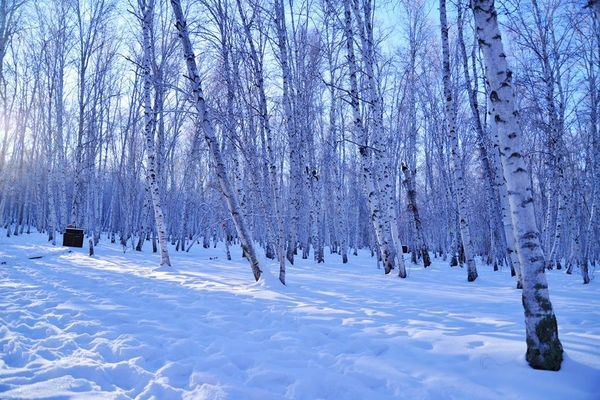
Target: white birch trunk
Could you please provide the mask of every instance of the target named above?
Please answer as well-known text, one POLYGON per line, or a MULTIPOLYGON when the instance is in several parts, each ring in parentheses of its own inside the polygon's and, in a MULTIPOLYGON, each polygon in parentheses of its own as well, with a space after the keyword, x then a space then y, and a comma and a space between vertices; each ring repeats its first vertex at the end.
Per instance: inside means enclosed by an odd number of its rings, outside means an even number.
POLYGON ((517 120, 512 83, 512 71, 509 70, 498 25, 497 14, 493 0, 472 0, 472 6, 476 29, 486 68, 489 98, 491 106, 489 112, 497 126, 501 144, 501 155, 504 173, 506 180, 513 223, 519 246, 519 254, 523 275, 523 287, 522 296, 525 318, 527 350, 526 357, 530 365, 535 369, 554 370, 560 369, 563 356, 562 346, 559 340, 557 324, 549 296, 548 287, 544 271, 544 256, 540 244, 539 232, 536 225, 532 194, 527 166, 522 153, 521 130, 517 120))
POLYGON ((385 209, 383 209, 379 191, 376 187, 375 176, 372 166, 373 160, 372 154, 374 149, 368 145, 366 134, 359 108, 358 85, 357 76, 358 70, 354 50, 354 35, 352 25, 352 17, 350 5, 350 0, 344 0, 345 20, 345 28, 347 56, 350 72, 349 71, 351 104, 353 115, 353 131, 356 141, 359 145, 360 165, 369 208, 370 218, 371 223, 374 229, 376 242, 379 251, 381 255, 384 266, 385 274, 389 273, 395 266, 395 255, 393 243, 388 232, 389 227, 384 218, 385 209))
POLYGON ((190 150, 187 155, 186 164, 183 179, 183 202, 181 214, 181 221, 179 233, 179 238, 180 244, 179 248, 183 251, 186 247, 186 239, 189 233, 190 206, 193 188, 194 186, 193 181, 196 171, 194 156, 197 154, 201 135, 199 124, 196 124, 195 129, 190 148, 190 150))
POLYGON ((520 264, 518 253, 518 244, 516 238, 516 232, 513 225, 508 197, 508 192, 506 180, 500 158, 502 151, 501 152, 500 139, 498 133, 498 129, 493 119, 489 121, 491 133, 491 138, 493 149, 491 153, 491 164, 494 171, 494 176, 495 180, 494 185, 498 193, 500 203, 501 219, 506 241, 507 252, 517 279, 517 288, 522 288, 522 268, 520 264))
MULTIPOLYGON (((337 167, 337 174, 335 175, 336 185, 336 189, 334 197, 334 201, 333 210, 336 214, 335 223, 337 251, 342 256, 342 263, 348 263, 348 219, 346 218, 348 205, 348 197, 345 192, 344 165, 343 167, 344 157, 341 157, 340 163, 337 167)), ((330 90, 331 103, 330 105, 329 116, 330 142, 335 142, 337 135, 337 103, 336 94, 332 83, 330 90)), ((343 140, 339 147, 343 156, 344 154, 343 140)), ((330 74, 333 70, 333 64, 330 56, 330 74)), ((334 227, 334 223, 330 223, 330 227, 334 227)), ((332 159, 335 154, 331 154, 332 159)))
POLYGON ((275 216, 277 231, 276 241, 277 253, 280 269, 280 280, 285 283, 285 231, 283 217, 283 210, 281 194, 281 187, 278 185, 276 161, 273 148, 272 134, 267 105, 262 62, 259 58, 250 29, 250 26, 243 11, 240 0, 237 0, 238 8, 244 26, 244 30, 250 49, 250 55, 254 66, 256 83, 259 96, 259 107, 262 126, 266 141, 266 148, 270 189, 273 201, 273 209, 275 216))
POLYGON ((188 72, 188 77, 191 81, 192 86, 193 102, 202 124, 205 139, 213 159, 220 190, 225 199, 229 211, 237 231, 243 251, 250 263, 254 278, 258 281, 262 273, 252 240, 249 234, 243 217, 240 213, 238 202, 228 177, 209 114, 202 89, 200 75, 196 63, 187 25, 181 5, 180 0, 170 0, 183 50, 183 56, 185 60, 188 72))
POLYGON ((489 153, 490 148, 489 143, 490 142, 482 124, 477 96, 478 80, 474 50, 472 55, 473 73, 473 83, 469 71, 468 58, 464 41, 463 32, 463 27, 462 8, 459 4, 458 11, 458 42, 463 60, 463 71, 474 127, 477 134, 477 143, 483 168, 483 176, 487 196, 486 201, 487 212, 490 223, 490 230, 492 253, 494 256, 494 270, 497 270, 497 266, 498 258, 506 258, 513 271, 514 267, 507 251, 505 233, 502 227, 501 216, 498 212, 501 208, 498 193, 495 186, 496 176, 496 171, 492 166, 493 160, 489 153))
POLYGON ((152 29, 154 5, 154 0, 150 0, 143 5, 142 25, 143 43, 143 97, 144 119, 144 129, 147 159, 146 174, 152 202, 160 250, 161 259, 160 266, 171 266, 168 250, 168 243, 167 232, 164 219, 164 215, 161 204, 161 199, 156 166, 156 152, 154 144, 154 128, 156 121, 155 114, 151 104, 151 98, 152 88, 154 87, 152 74, 153 40, 152 29))
POLYGON ((395 255, 399 271, 399 276, 403 278, 407 277, 402 252, 402 245, 397 223, 397 216, 395 192, 392 183, 393 175, 391 171, 389 156, 387 157, 386 147, 383 141, 384 137, 383 114, 383 100, 379 93, 375 73, 375 55, 372 20, 372 5, 371 0, 363 0, 361 12, 359 5, 359 0, 353 0, 355 16, 357 20, 358 32, 361 41, 363 66, 365 70, 367 81, 367 102, 371 110, 371 128, 370 137, 372 145, 378 151, 374 152, 372 166, 374 170, 375 186, 378 190, 382 209, 381 213, 386 235, 391 235, 390 251, 395 255))
POLYGON ((60 31, 60 40, 61 50, 59 54, 58 67, 56 73, 57 77, 55 102, 56 112, 56 144, 55 149, 57 156, 59 175, 58 186, 59 190, 58 197, 58 205, 60 220, 59 230, 63 232, 67 222, 67 195, 66 186, 67 178, 66 173, 67 169, 67 165, 65 157, 64 134, 64 81, 66 50, 65 45, 66 19, 64 15, 61 15, 61 20, 63 24, 60 31))
POLYGON ((467 278, 470 283, 477 278, 477 271, 474 257, 475 255, 468 219, 468 206, 464 178, 460 164, 460 156, 458 140, 456 128, 456 121, 457 107, 452 97, 450 64, 448 30, 446 11, 446 4, 445 0, 440 0, 440 14, 443 61, 443 80, 445 103, 446 118, 451 156, 451 169, 455 186, 456 196, 459 215, 459 223, 466 264, 467 264, 467 278))
MULTIPOLYGON (((600 195, 599 185, 600 181, 600 138, 598 134, 598 107, 600 92, 597 86, 597 77, 595 67, 592 63, 589 69, 591 73, 589 74, 590 112, 590 135, 592 139, 591 170, 592 189, 590 194, 591 200, 590 212, 586 227, 584 239, 583 259, 586 265, 594 256, 592 250, 592 243, 594 240, 594 227, 596 223, 598 211, 598 203, 600 195)), ((598 23, 600 23, 600 1, 596 1, 596 5, 598 12, 598 23)))
POLYGON ((279 56, 282 72, 282 99, 286 126, 289 138, 290 168, 290 215, 289 238, 287 250, 287 259, 293 264, 298 238, 301 205, 302 187, 301 157, 299 151, 300 148, 298 126, 292 105, 292 100, 293 94, 291 85, 292 75, 289 62, 284 4, 282 0, 276 0, 274 5, 275 9, 275 20, 277 35, 277 43, 279 50, 279 56))

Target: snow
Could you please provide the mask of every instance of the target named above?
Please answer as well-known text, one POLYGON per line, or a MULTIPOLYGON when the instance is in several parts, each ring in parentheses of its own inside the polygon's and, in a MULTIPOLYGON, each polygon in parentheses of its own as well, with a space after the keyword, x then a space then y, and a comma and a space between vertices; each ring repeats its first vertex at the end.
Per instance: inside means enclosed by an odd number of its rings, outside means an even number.
POLYGON ((224 248, 203 249, 196 244, 188 254, 171 251, 173 270, 158 269, 159 255, 150 254, 148 242, 143 253, 123 252, 119 246, 101 242, 92 259, 82 250, 48 246, 43 235, 34 234, 8 238, 0 230, 0 398, 149 399, 468 399, 600 399, 600 292, 597 280, 584 287, 578 274, 565 275, 563 271, 550 271, 548 278, 566 357, 560 372, 536 371, 525 363, 524 325, 520 295, 508 271, 495 272, 480 264, 478 281, 466 283, 466 269, 448 267, 444 261, 436 259, 429 269, 409 265, 408 280, 383 274, 366 252, 350 257, 350 263, 344 266, 335 255, 328 255, 326 265, 303 259, 288 268, 288 287, 278 284, 276 264, 268 264, 267 278, 255 284, 249 267, 240 256, 240 248, 232 248, 233 261, 226 261, 224 248))

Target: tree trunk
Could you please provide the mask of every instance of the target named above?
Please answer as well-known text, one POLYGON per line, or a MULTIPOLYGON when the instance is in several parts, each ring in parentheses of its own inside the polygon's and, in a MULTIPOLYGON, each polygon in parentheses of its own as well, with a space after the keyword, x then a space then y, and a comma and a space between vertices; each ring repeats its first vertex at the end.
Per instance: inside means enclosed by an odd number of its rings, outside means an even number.
POLYGON ((424 237, 422 223, 417 205, 416 190, 416 186, 413 179, 415 176, 406 163, 401 163, 401 169, 404 175, 404 184, 406 192, 407 206, 413 218, 415 229, 415 243, 416 249, 412 250, 418 252, 422 258, 424 267, 426 268, 431 265, 431 263, 426 242, 424 237))
POLYGON ((367 138, 360 111, 359 105, 358 82, 357 78, 358 70, 354 50, 354 37, 352 25, 352 17, 350 5, 350 0, 344 0, 345 20, 345 28, 347 55, 350 71, 349 75, 351 88, 350 90, 351 104, 353 115, 353 131, 356 141, 359 145, 360 163, 364 185, 366 193, 371 222, 375 233, 375 240, 384 265, 384 269, 386 274, 390 272, 395 266, 395 252, 392 240, 388 231, 389 227, 384 218, 385 211, 382 207, 379 190, 376 188, 375 175, 372 167, 373 161, 372 152, 380 149, 374 149, 367 144, 367 138))
POLYGON ((161 202, 160 192, 156 167, 156 153, 154 143, 154 128, 156 121, 155 114, 151 104, 151 94, 153 86, 152 68, 153 60, 152 24, 154 9, 154 0, 149 0, 144 6, 142 19, 143 47, 143 88, 144 128, 147 159, 146 174, 150 192, 153 208, 160 249, 161 260, 160 266, 171 266, 168 250, 168 241, 167 234, 161 202))
POLYGON ((457 106, 455 101, 452 97, 450 64, 448 30, 446 11, 446 4, 445 0, 440 0, 440 14, 443 61, 443 80, 446 117, 451 156, 451 167, 456 194, 457 203, 459 214, 459 222, 465 259, 467 266, 467 278, 470 283, 478 277, 474 256, 474 249, 468 219, 468 209, 467 198, 463 173, 460 164, 460 156, 456 125, 457 106))
POLYGON ((544 257, 540 244, 539 232, 536 225, 531 186, 526 164, 522 153, 521 130, 517 120, 512 83, 512 71, 509 70, 498 25, 497 14, 493 0, 472 0, 472 7, 475 19, 475 25, 486 68, 486 75, 489 87, 490 113, 497 126, 501 145, 501 155, 504 173, 506 179, 512 218, 519 246, 519 258, 521 263, 523 276, 523 286, 522 297, 525 317, 527 349, 526 358, 530 366, 537 369, 552 370, 559 370, 563 357, 563 349, 558 337, 557 323, 549 296, 548 287, 544 271, 544 257))
POLYGON ((180 0, 171 0, 172 7, 183 50, 183 54, 188 72, 188 77, 191 81, 194 104, 204 132, 204 136, 213 159, 220 190, 225 199, 229 211, 237 231, 243 251, 250 263, 252 272, 255 280, 259 280, 262 272, 255 251, 251 236, 247 230, 245 221, 240 212, 238 202, 227 175, 212 123, 209 116, 202 89, 200 75, 196 63, 187 25, 181 5, 180 0))

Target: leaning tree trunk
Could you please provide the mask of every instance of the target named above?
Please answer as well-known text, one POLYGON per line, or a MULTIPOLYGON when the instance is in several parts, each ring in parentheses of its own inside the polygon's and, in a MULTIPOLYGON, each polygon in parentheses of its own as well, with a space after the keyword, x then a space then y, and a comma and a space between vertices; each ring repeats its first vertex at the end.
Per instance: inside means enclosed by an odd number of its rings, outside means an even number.
POLYGON ((168 250, 168 241, 164 218, 164 214, 162 209, 156 167, 156 154, 153 135, 155 120, 154 111, 151 104, 151 94, 153 86, 152 75, 153 52, 152 31, 152 22, 153 16, 154 0, 150 0, 144 6, 142 19, 143 47, 143 96, 144 118, 144 130, 146 141, 147 165, 146 172, 153 208, 160 249, 161 260, 160 266, 171 266, 168 250))
POLYGON ((191 80, 194 105, 202 125, 205 139, 213 158, 220 190, 224 197, 240 240, 243 251, 250 263, 254 278, 258 281, 262 273, 252 240, 243 217, 240 212, 238 202, 228 177, 219 146, 207 108, 202 88, 200 76, 189 36, 189 32, 182 8, 180 0, 170 0, 176 21, 176 27, 178 31, 188 72, 188 78, 191 80))
POLYGON ((443 59, 443 80, 446 117, 451 155, 451 167, 456 193, 456 197, 458 204, 460 230, 467 269, 467 278, 469 282, 474 281, 478 276, 474 257, 475 253, 468 221, 468 206, 463 173, 459 163, 459 148, 456 127, 456 120, 457 110, 455 102, 452 97, 452 90, 450 84, 451 73, 450 66, 448 31, 445 0, 440 0, 440 15, 443 59))
POLYGON ((512 85, 512 72, 508 67, 498 24, 494 0, 472 0, 472 7, 475 19, 475 25, 486 68, 486 75, 489 87, 490 113, 497 126, 501 143, 501 157, 506 180, 513 223, 519 246, 518 250, 523 276, 523 285, 522 298, 525 317, 527 350, 526 358, 530 366, 536 369, 559 370, 563 357, 563 349, 558 337, 558 327, 549 296, 548 287, 544 271, 544 255, 540 245, 539 231, 536 225, 531 185, 527 168, 522 152, 521 131, 514 102, 514 91, 512 85))

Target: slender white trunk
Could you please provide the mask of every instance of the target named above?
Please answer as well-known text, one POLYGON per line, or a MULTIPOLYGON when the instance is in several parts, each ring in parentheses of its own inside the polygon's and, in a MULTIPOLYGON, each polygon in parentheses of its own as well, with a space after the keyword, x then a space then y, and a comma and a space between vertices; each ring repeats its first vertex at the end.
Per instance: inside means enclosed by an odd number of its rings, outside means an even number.
POLYGON ((395 193, 392 183, 393 175, 390 167, 389 152, 384 143, 383 108, 383 100, 379 93, 375 72, 375 53, 372 20, 372 0, 363 0, 361 11, 360 0, 353 0, 354 14, 357 20, 358 32, 361 42, 361 51, 364 71, 366 75, 367 89, 366 93, 367 103, 371 110, 370 142, 376 150, 373 154, 373 161, 372 166, 375 180, 374 184, 377 189, 381 206, 381 219, 385 227, 384 234, 391 236, 391 242, 388 238, 390 252, 395 255, 399 270, 399 276, 404 279, 407 275, 401 250, 402 245, 397 223, 397 214, 395 193))
POLYGON ((280 185, 278 184, 276 159, 274 154, 271 128, 267 104, 262 60, 260 60, 250 29, 250 25, 248 22, 240 0, 237 0, 237 4, 244 28, 244 32, 250 49, 250 55, 254 69, 255 77, 255 84, 257 88, 259 96, 259 105, 260 117, 266 145, 266 161, 268 164, 268 180, 272 202, 273 210, 276 223, 277 232, 275 245, 280 269, 280 281, 285 282, 286 257, 285 252, 285 230, 283 218, 283 210, 280 185))
POLYGON ((557 202, 556 218, 551 250, 548 257, 547 264, 547 268, 552 269, 555 265, 560 270, 560 258, 558 249, 560 245, 563 232, 564 219, 566 211, 566 193, 562 186, 564 186, 562 172, 557 175, 558 182, 556 183, 557 187, 555 189, 559 192, 555 195, 558 197, 557 202))
MULTIPOLYGON (((335 219, 336 225, 336 237, 338 252, 341 255, 343 264, 348 262, 348 217, 347 219, 348 199, 344 184, 344 169, 342 164, 339 168, 335 177, 336 183, 336 188, 333 207, 336 215, 335 219)), ((335 94, 332 89, 332 108, 330 111, 330 141, 335 140, 337 131, 336 118, 335 98, 335 94)), ((340 147, 343 155, 343 143, 340 147)))
MULTIPOLYGON (((599 186, 600 180, 600 139, 598 129, 598 107, 600 91, 598 91, 597 82, 596 67, 592 64, 590 69, 589 82, 590 104, 590 135, 592 139, 591 170, 592 188, 590 196, 591 198, 591 204, 589 216, 586 227, 584 239, 583 259, 586 264, 590 261, 590 257, 594 256, 592 251, 594 226, 597 222, 598 206, 600 199, 600 190, 599 186)), ((595 3, 600 14, 600 1, 600 0, 595 3)), ((600 16, 598 14, 598 23, 600 23, 600 16)))
POLYGON ((152 202, 156 227, 159 241, 161 259, 160 266, 171 266, 168 250, 168 241, 167 234, 161 202, 160 192, 156 167, 156 152, 154 144, 154 128, 156 121, 155 114, 151 104, 151 98, 152 88, 154 87, 152 73, 153 60, 152 25, 154 6, 154 0, 149 0, 144 6, 142 19, 143 49, 143 89, 144 127, 147 161, 146 174, 152 202))
POLYGON ((289 64, 288 43, 284 5, 283 0, 276 0, 274 5, 275 9, 275 20, 277 35, 277 43, 279 50, 279 60, 281 64, 282 76, 282 100, 287 131, 289 138, 290 170, 290 213, 289 236, 287 255, 288 260, 293 264, 294 256, 297 244, 300 221, 301 199, 302 193, 301 160, 299 136, 299 129, 294 112, 293 105, 292 73, 289 64))
POLYGON ((55 235, 57 223, 56 208, 54 198, 54 185, 55 183, 52 159, 51 150, 47 153, 48 159, 48 166, 47 173, 48 171, 47 184, 46 186, 48 203, 47 205, 48 209, 48 239, 54 246, 56 243, 56 237, 55 235))
POLYGON ((457 107, 452 96, 449 48, 447 16, 446 15, 446 4, 445 0, 440 0, 440 14, 443 61, 443 80, 445 103, 446 118, 451 156, 451 169, 455 186, 456 196, 459 215, 459 223, 466 264, 467 264, 467 278, 470 283, 477 278, 477 271, 474 257, 475 255, 468 219, 468 209, 467 198, 463 173, 460 164, 460 155, 456 125, 456 121, 457 107))
POLYGON ((458 6, 458 42, 463 61, 462 63, 463 71, 474 127, 477 134, 477 142, 483 168, 483 176, 487 197, 486 205, 490 227, 491 245, 492 249, 491 253, 497 259, 493 262, 496 270, 498 258, 502 258, 507 256, 508 262, 514 271, 514 268, 510 254, 507 250, 506 239, 506 234, 502 228, 501 213, 498 212, 501 208, 497 189, 495 185, 497 171, 493 166, 493 156, 490 155, 490 149, 493 151, 488 137, 482 123, 479 109, 479 103, 477 98, 478 76, 474 51, 473 48, 472 61, 473 82, 470 73, 467 53, 463 35, 463 21, 462 6, 458 6))
POLYGON ((195 154, 197 154, 201 134, 199 125, 196 124, 189 151, 186 158, 186 164, 183 177, 183 202, 181 214, 181 218, 179 232, 179 248, 182 252, 186 247, 186 239, 188 235, 191 203, 192 199, 192 192, 194 185, 194 179, 196 171, 194 160, 195 154))
POLYGON ((62 232, 67 223, 67 193, 66 189, 67 175, 67 164, 65 159, 64 132, 64 101, 63 94, 65 62, 65 55, 61 53, 59 56, 59 67, 57 71, 58 78, 56 92, 56 144, 55 149, 57 156, 59 174, 58 185, 58 207, 60 214, 60 226, 56 226, 62 232))
POLYGON ((380 197, 380 193, 376 186, 375 175, 372 165, 373 161, 372 152, 382 150, 374 148, 368 145, 366 134, 361 115, 359 106, 358 87, 358 82, 357 78, 358 70, 354 50, 354 37, 352 25, 352 17, 350 5, 350 0, 344 0, 345 20, 345 28, 347 55, 350 72, 349 71, 351 104, 353 115, 353 132, 355 136, 355 140, 359 146, 360 164, 364 186, 367 198, 370 216, 370 220, 373 225, 377 247, 381 255, 384 266, 385 274, 389 273, 395 266, 395 253, 393 243, 388 231, 390 226, 384 218, 384 214, 386 211, 382 206, 380 197))
POLYGON ((225 199, 229 211, 237 231, 243 251, 250 263, 254 278, 258 281, 262 273, 252 240, 249 234, 243 217, 240 212, 238 202, 228 177, 214 130, 207 108, 202 90, 201 81, 184 14, 179 0, 170 0, 183 50, 183 56, 185 60, 188 72, 188 77, 191 81, 194 105, 201 121, 205 139, 213 159, 220 190, 225 199))

